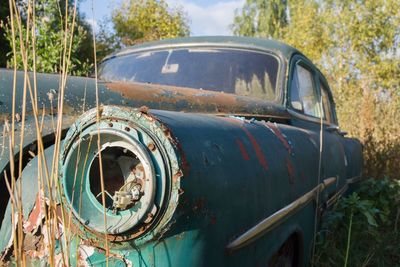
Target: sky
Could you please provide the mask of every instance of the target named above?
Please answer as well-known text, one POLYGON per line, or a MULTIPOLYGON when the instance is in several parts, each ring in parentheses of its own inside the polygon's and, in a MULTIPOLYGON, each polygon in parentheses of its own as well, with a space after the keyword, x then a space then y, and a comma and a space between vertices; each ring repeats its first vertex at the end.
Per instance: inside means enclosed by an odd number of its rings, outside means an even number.
MULTIPOLYGON (((245 0, 165 0, 170 7, 182 7, 187 14, 190 21, 191 36, 216 35, 232 35, 229 25, 233 22, 233 18, 235 9, 243 7, 245 0)), ((112 10, 122 2, 122 0, 84 0, 80 4, 80 10, 85 16, 87 21, 96 27, 97 27, 99 21, 105 17, 110 17, 112 10), (93 12, 92 14, 92 1, 93 1, 93 12)))

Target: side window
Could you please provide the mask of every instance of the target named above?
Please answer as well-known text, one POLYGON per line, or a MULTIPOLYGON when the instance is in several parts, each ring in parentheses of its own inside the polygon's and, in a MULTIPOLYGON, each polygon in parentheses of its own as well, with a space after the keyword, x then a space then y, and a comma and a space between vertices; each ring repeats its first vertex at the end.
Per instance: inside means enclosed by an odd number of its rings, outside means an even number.
POLYGON ((324 118, 327 122, 332 123, 334 122, 333 118, 331 101, 330 101, 328 92, 324 84, 320 81, 320 85, 322 96, 322 102, 324 113, 324 118))
POLYGON ((291 104, 293 108, 307 115, 317 117, 321 117, 321 113, 319 101, 317 92, 315 86, 313 75, 310 71, 301 65, 297 64, 292 79, 290 96, 291 98, 291 104))

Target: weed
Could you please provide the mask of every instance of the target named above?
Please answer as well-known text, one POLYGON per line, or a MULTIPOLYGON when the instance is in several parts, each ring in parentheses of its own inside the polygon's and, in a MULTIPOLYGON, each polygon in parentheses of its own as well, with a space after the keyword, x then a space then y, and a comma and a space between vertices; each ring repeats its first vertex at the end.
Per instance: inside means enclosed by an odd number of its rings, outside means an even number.
POLYGON ((316 246, 316 253, 314 259, 314 266, 400 266, 400 256, 397 251, 400 251, 400 235, 397 231, 397 226, 399 217, 400 185, 399 181, 384 178, 379 180, 373 179, 369 179, 362 182, 357 190, 348 196, 339 200, 335 208, 323 214, 321 229, 318 234, 316 246))

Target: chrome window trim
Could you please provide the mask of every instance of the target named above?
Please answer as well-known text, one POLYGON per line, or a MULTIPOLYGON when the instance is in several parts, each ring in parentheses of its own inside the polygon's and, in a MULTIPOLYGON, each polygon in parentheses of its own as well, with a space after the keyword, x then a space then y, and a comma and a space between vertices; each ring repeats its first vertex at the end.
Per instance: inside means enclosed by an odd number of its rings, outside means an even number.
MULTIPOLYGON (((287 109, 290 115, 297 118, 302 120, 307 121, 314 123, 319 124, 321 123, 321 119, 316 117, 314 117, 301 113, 294 109, 290 107, 287 108, 289 109, 287 109)), ((339 127, 338 124, 334 123, 330 123, 326 120, 323 119, 323 124, 324 126, 328 126, 339 127)))
POLYGON ((125 56, 136 53, 156 51, 172 49, 199 48, 213 48, 238 50, 265 54, 273 56, 277 59, 278 63, 277 80, 275 89, 280 91, 279 93, 274 101, 270 102, 284 106, 285 96, 286 72, 287 60, 279 50, 269 49, 261 46, 240 44, 228 43, 224 43, 200 42, 198 43, 191 43, 169 44, 158 45, 142 48, 135 48, 127 49, 109 56, 108 56, 101 61, 99 65, 99 69, 103 63, 114 58, 118 57, 125 56))

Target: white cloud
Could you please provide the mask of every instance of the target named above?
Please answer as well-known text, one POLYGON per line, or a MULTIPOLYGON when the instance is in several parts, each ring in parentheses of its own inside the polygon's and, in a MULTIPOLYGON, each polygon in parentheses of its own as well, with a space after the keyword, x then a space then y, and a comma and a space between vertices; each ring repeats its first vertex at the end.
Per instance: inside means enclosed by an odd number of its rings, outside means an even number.
POLYGON ((177 6, 181 6, 188 15, 190 22, 190 26, 192 35, 196 36, 203 35, 232 35, 229 25, 232 24, 235 10, 242 7, 244 3, 244 0, 234 0, 214 3, 214 4, 205 5, 201 5, 194 3, 189 0, 167 0, 168 5, 172 7, 177 6))

